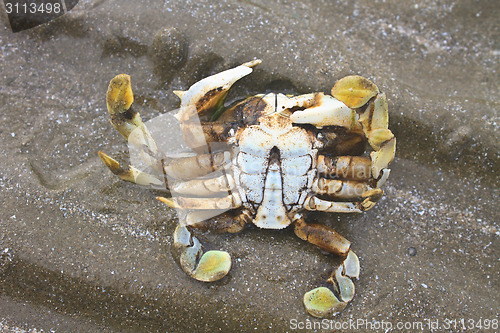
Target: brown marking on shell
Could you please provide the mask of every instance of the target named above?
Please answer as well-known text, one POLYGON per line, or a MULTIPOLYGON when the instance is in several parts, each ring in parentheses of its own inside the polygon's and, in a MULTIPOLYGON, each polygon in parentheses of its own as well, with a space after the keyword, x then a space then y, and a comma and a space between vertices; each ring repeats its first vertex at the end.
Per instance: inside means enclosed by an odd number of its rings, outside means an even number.
POLYGON ((365 151, 367 140, 361 128, 355 127, 354 130, 348 131, 344 128, 330 126, 322 129, 319 133, 321 133, 319 139, 323 144, 322 152, 326 152, 330 154, 338 156, 341 155, 362 155, 365 151))
POLYGON ((372 122, 374 111, 374 105, 373 100, 367 104, 367 108, 364 112, 365 114, 361 118, 360 120, 363 125, 364 128, 367 133, 371 132, 372 128, 372 122))
POLYGON ((219 119, 219 121, 239 121, 243 123, 243 125, 253 125, 258 123, 257 119, 264 115, 269 113, 269 105, 263 100, 261 96, 253 96, 241 101, 230 107, 223 113, 219 119))
POLYGON ((290 118, 282 116, 280 113, 275 113, 271 115, 264 115, 259 118, 259 120, 260 124, 267 127, 277 131, 282 131, 286 129, 291 129, 293 125, 290 119, 290 118))
POLYGON ((228 133, 233 129, 235 133, 238 127, 239 127, 237 123, 233 122, 232 123, 214 122, 208 123, 202 123, 202 128, 205 135, 206 142, 225 142, 232 136, 228 133))
POLYGON ((208 91, 196 102, 196 109, 199 115, 207 114, 210 110, 211 111, 218 106, 217 105, 220 101, 222 99, 226 96, 228 90, 223 90, 222 86, 208 91))

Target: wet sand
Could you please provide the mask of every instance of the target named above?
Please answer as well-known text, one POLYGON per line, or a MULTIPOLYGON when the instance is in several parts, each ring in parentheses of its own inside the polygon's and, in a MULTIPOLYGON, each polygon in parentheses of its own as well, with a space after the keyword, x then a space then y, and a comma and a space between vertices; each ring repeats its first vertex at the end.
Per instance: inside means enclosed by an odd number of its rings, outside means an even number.
MULTIPOLYGON (((275 90, 296 94, 330 90, 336 80, 350 74, 364 75, 388 95, 391 128, 398 140, 397 154, 383 199, 371 211, 358 215, 310 213, 308 221, 326 223, 349 239, 362 264, 354 301, 328 325, 361 319, 371 323, 390 322, 395 332, 397 323, 423 323, 424 331, 431 331, 430 321, 445 325, 447 320, 497 319, 500 306, 499 265, 499 105, 500 9, 493 2, 483 1, 423 1, 413 7, 399 1, 364 1, 333 4, 329 1, 233 1, 221 2, 107 1, 81 1, 69 14, 27 31, 11 33, 5 16, 0 15, 0 89, 2 158, 0 162, 0 329, 7 331, 114 332, 295 331, 294 325, 320 322, 306 314, 301 298, 305 292, 319 285, 339 261, 295 237, 292 230, 272 231, 250 227, 235 235, 204 235, 205 242, 230 253, 234 263, 228 277, 210 285, 187 278, 171 257, 170 249, 176 214, 155 200, 156 192, 117 180, 96 156, 99 149, 125 162, 128 156, 127 145, 109 123, 104 96, 110 79, 118 73, 130 73, 136 98, 135 107, 146 121, 178 106, 178 99, 171 91, 185 88, 204 77, 258 57, 264 61, 252 74, 238 82, 230 98, 275 90)), ((442 327, 438 331, 461 331, 461 326, 442 327)))

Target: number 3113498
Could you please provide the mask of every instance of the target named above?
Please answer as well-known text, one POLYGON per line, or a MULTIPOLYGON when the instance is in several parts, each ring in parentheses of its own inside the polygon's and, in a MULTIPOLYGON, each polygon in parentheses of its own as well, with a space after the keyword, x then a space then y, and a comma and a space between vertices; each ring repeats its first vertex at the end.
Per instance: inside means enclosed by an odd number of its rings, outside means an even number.
POLYGON ((62 9, 61 3, 58 2, 54 3, 37 3, 33 2, 29 3, 23 3, 21 4, 17 2, 15 3, 9 2, 5 2, 5 6, 7 14, 41 14, 45 13, 49 14, 53 13, 57 14, 61 13, 62 9))

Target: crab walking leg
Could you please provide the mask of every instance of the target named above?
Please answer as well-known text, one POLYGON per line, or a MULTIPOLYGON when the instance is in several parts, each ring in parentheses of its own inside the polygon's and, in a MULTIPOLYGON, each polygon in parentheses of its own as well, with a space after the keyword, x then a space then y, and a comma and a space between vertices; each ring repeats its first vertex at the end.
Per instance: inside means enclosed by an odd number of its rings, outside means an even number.
MULTIPOLYGON (((202 247, 198 239, 192 235, 189 229, 190 227, 202 230, 214 230, 217 232, 226 232, 233 233, 241 231, 246 223, 251 223, 251 218, 247 211, 243 210, 241 213, 235 216, 228 212, 220 216, 210 219, 197 222, 190 224, 190 220, 198 220, 196 217, 188 215, 186 219, 187 226, 183 224, 178 225, 174 234, 174 247, 175 251, 174 255, 184 272, 193 278, 200 281, 207 282, 217 281, 227 275, 231 267, 231 257, 227 252, 214 250, 203 253, 202 247)), ((196 212, 189 214, 198 214, 196 212)))
POLYGON ((171 208, 180 209, 187 210, 185 209, 202 210, 229 210, 241 207, 242 203, 241 199, 238 194, 233 193, 225 197, 219 198, 199 198, 183 197, 177 196, 171 199, 162 197, 157 197, 157 199, 164 203, 171 208))
POLYGON ((137 169, 132 166, 128 166, 127 168, 122 168, 118 162, 104 153, 100 151, 97 153, 103 162, 114 174, 118 176, 123 180, 141 185, 150 186, 160 189, 165 189, 166 184, 161 180, 154 176, 147 173, 141 171, 137 169))
POLYGON ((315 196, 310 196, 305 199, 304 206, 305 209, 311 211, 335 212, 338 213, 361 213, 372 208, 375 204, 381 197, 383 195, 383 191, 377 188, 364 192, 361 197, 364 200, 360 202, 337 202, 320 199, 315 196))
POLYGON ((227 151, 223 152, 217 152, 210 154, 201 154, 192 156, 176 158, 169 158, 164 161, 164 170, 166 174, 174 179, 189 180, 199 177, 205 176, 216 171, 223 169, 231 163, 231 159, 230 152, 227 151))
POLYGON ((372 166, 371 168, 372 174, 375 179, 387 179, 389 170, 387 168, 394 158, 396 145, 396 140, 393 134, 388 128, 389 122, 388 106, 385 94, 380 92, 377 86, 367 79, 360 76, 348 76, 338 81, 333 87, 331 92, 332 96, 346 104, 350 108, 359 109, 367 104, 366 108, 360 116, 359 121, 370 145, 375 151, 371 153, 372 166))
POLYGON ((216 171, 222 170, 231 163, 231 153, 227 151, 225 152, 218 152, 210 154, 203 154, 191 156, 175 158, 168 158, 163 162, 164 166, 165 174, 175 180, 189 180, 200 177, 206 176, 216 171))
POLYGON ((356 181, 348 180, 344 180, 330 179, 319 177, 313 183, 311 188, 314 193, 324 195, 333 198, 346 199, 361 198, 364 193, 374 189, 370 185, 365 182, 356 181))
POLYGON ((121 74, 114 77, 110 82, 108 89, 106 98, 108 111, 111 117, 111 123, 120 134, 128 141, 130 141, 130 136, 134 131, 138 130, 142 135, 133 138, 136 140, 141 140, 133 143, 139 145, 141 144, 147 146, 152 152, 157 153, 158 149, 156 144, 149 131, 146 127, 137 111, 133 110, 132 106, 134 99, 129 75, 121 74))
POLYGON ((338 178, 355 180, 360 181, 367 181, 371 179, 371 162, 370 158, 358 156, 341 156, 331 157, 323 155, 318 155, 317 162, 317 166, 318 174, 328 178, 338 178))
POLYGON ((354 252, 350 249, 351 243, 342 236, 327 226, 315 224, 306 224, 303 218, 299 217, 295 222, 295 233, 298 237, 311 243, 326 251, 345 257, 341 265, 332 273, 327 282, 331 283, 333 289, 338 296, 328 288, 324 287, 315 288, 304 295, 304 304, 308 312, 315 317, 322 318, 342 311, 352 299, 354 295, 355 289, 352 279, 359 277, 359 261, 354 252))
POLYGON ((306 224, 303 218, 299 218, 294 225, 295 226, 294 231, 298 237, 311 243, 326 251, 342 256, 346 255, 350 249, 351 243, 345 238, 332 229, 324 225, 318 224, 306 224))
POLYGON ((173 184, 170 184, 170 189, 173 193, 180 194, 198 196, 205 197, 217 195, 221 193, 227 193, 231 190, 234 189, 235 185, 233 178, 229 175, 224 174, 214 178, 202 179, 198 179, 183 181, 174 182, 173 184))
POLYGON ((366 110, 360 117, 360 122, 370 145, 375 150, 370 154, 372 161, 372 174, 374 178, 378 179, 382 173, 382 178, 387 178, 388 174, 384 174, 389 171, 387 168, 394 158, 396 147, 396 139, 393 134, 388 128, 388 109, 385 94, 381 93, 375 99, 370 101, 366 110))
MULTIPOLYGON (((201 180, 188 180, 194 178, 201 177, 222 169, 229 163, 229 152, 218 152, 218 153, 176 158, 171 158, 161 161, 164 165, 165 174, 173 180, 178 180, 171 186, 171 190, 183 194, 189 194, 205 196, 223 191, 228 191, 234 187, 234 182, 229 175, 201 180), (187 179, 185 182, 177 181, 187 179), (200 185, 202 186, 200 191, 200 185)), ((132 166, 124 168, 115 160, 99 150, 98 154, 102 161, 114 174, 119 176, 123 180, 143 185, 150 185, 154 187, 165 187, 166 185, 163 179, 144 172, 132 166)))
MULTIPOLYGON (((312 188, 313 192, 317 194, 326 195, 333 198, 342 199, 353 199, 357 200, 362 199, 362 201, 349 206, 348 204, 347 209, 354 207, 363 211, 365 211, 372 208, 375 204, 383 196, 383 191, 378 188, 374 188, 365 182, 352 181, 346 180, 338 180, 322 178, 319 178, 314 181, 312 188)), ((308 202, 308 209, 313 210, 321 210, 327 207, 325 211, 345 212, 346 206, 344 202, 331 202, 313 197, 308 202)))
POLYGON ((334 212, 341 213, 359 213, 364 212, 358 204, 351 202, 334 202, 321 199, 314 196, 311 196, 305 199, 304 206, 305 210, 314 211, 334 212))
POLYGON ((331 157, 323 155, 319 155, 317 159, 317 166, 318 174, 326 178, 339 178, 360 181, 366 181, 371 186, 373 181, 373 185, 376 189, 382 187, 390 174, 390 169, 382 169, 377 180, 373 176, 373 162, 370 158, 358 156, 341 156, 331 157))
POLYGON ((163 157, 162 153, 158 148, 156 143, 141 118, 138 112, 133 110, 132 106, 134 99, 129 75, 121 74, 114 77, 110 82, 108 89, 106 98, 107 104, 107 108, 111 118, 111 122, 115 129, 127 140, 130 145, 139 148, 138 152, 143 160, 155 170, 158 174, 162 174, 160 161, 163 157))

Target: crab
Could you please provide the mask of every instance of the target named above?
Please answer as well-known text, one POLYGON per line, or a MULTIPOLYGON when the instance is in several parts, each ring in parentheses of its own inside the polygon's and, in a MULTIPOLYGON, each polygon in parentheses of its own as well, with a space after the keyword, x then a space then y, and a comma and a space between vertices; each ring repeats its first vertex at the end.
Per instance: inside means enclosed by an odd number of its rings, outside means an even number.
POLYGON ((107 94, 107 105, 112 124, 136 151, 145 166, 142 170, 134 166, 122 167, 118 162, 102 152, 98 154, 106 166, 123 180, 169 191, 172 198, 157 197, 162 202, 179 212, 179 222, 174 233, 174 255, 182 270, 196 280, 207 282, 217 281, 227 275, 231 267, 231 257, 226 251, 212 250, 206 252, 195 234, 195 230, 236 233, 251 223, 262 229, 282 229, 292 226, 298 237, 342 259, 341 264, 331 272, 326 284, 305 293, 303 300, 306 309, 311 315, 321 318, 340 313, 354 297, 354 280, 358 278, 360 267, 358 257, 351 249, 351 242, 327 225, 306 223, 305 216, 307 211, 342 213, 360 213, 372 208, 383 194, 382 187, 390 173, 389 165, 395 156, 396 139, 388 127, 388 110, 386 96, 369 80, 360 76, 348 76, 339 80, 328 95, 320 92, 293 96, 271 93, 252 96, 226 106, 224 102, 229 89, 236 81, 249 74, 262 61, 254 60, 206 78, 194 84, 186 91, 173 91, 182 101, 175 117, 183 139, 189 149, 189 154, 167 154, 160 149, 160 144, 132 107, 133 97, 129 75, 121 74, 111 80, 107 94), (367 142, 373 149, 369 155, 363 155, 367 142))

